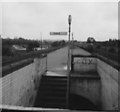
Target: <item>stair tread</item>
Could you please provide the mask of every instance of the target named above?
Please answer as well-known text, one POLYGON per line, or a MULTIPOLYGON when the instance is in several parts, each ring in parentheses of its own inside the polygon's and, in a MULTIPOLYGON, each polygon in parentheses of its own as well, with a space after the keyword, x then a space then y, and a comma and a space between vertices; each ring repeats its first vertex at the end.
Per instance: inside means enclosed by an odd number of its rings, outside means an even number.
POLYGON ((66 94, 66 91, 51 91, 45 90, 47 91, 41 91, 38 93, 45 94, 66 94))
POLYGON ((61 83, 66 84, 68 82, 65 80, 42 80, 41 83, 61 83))
POLYGON ((67 78, 59 78, 49 77, 51 78, 47 77, 49 78, 45 77, 44 76, 43 80, 47 80, 51 81, 49 80, 60 81, 67 81, 67 78))
POLYGON ((53 93, 48 91, 41 91, 43 92, 38 92, 39 95, 45 95, 43 96, 50 95, 59 95, 57 96, 63 95, 61 96, 66 95, 66 92, 57 92, 53 93))
POLYGON ((53 108, 66 108, 66 104, 62 104, 52 103, 43 103, 38 106, 42 107, 53 108))
POLYGON ((45 75, 41 77, 47 78, 45 77, 50 78, 67 78, 67 76, 51 76, 45 75))
POLYGON ((61 85, 57 86, 49 85, 45 85, 41 84, 39 88, 45 88, 58 89, 67 88, 67 85, 63 86, 61 85))
POLYGON ((37 100, 39 103, 38 105, 42 107, 42 106, 45 107, 55 107, 62 108, 64 107, 65 109, 66 104, 66 100, 67 84, 67 77, 63 77, 51 76, 53 77, 49 76, 43 76, 40 83, 38 94, 37 100))
POLYGON ((41 90, 49 89, 47 90, 54 90, 52 91, 57 90, 66 90, 68 88, 63 87, 57 88, 59 87, 52 87, 48 86, 44 86, 39 88, 41 90))
POLYGON ((65 96, 67 95, 63 96, 57 95, 59 96, 51 95, 47 95, 49 96, 43 95, 45 96, 41 95, 40 99, 41 98, 44 99, 42 98, 48 99, 46 98, 50 99, 54 98, 59 99, 61 100, 67 98, 65 96))
POLYGON ((66 102, 63 102, 63 103, 60 102, 59 104, 58 102, 42 102, 43 105, 52 105, 55 106, 55 105, 58 105, 59 106, 59 105, 66 105, 66 102), (53 105, 54 104, 54 105, 53 105))
POLYGON ((42 81, 41 84, 47 84, 45 85, 49 84, 54 85, 54 84, 61 85, 67 85, 67 84, 66 80, 65 82, 60 82, 50 81, 52 82, 48 81, 42 81))

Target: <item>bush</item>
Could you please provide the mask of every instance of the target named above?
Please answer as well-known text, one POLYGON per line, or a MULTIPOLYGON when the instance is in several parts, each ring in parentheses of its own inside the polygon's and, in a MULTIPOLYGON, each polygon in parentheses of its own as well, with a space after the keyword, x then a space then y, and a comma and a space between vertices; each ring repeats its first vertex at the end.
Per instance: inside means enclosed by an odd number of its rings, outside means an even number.
POLYGON ((10 46, 3 46, 2 49, 2 55, 5 56, 9 56, 13 55, 12 51, 10 46))
POLYGON ((112 47, 110 47, 108 51, 108 52, 113 53, 115 53, 115 49, 112 47))
POLYGON ((97 44, 96 49, 100 49, 101 47, 102 46, 98 45, 97 44))
POLYGON ((29 42, 27 47, 27 51, 33 51, 35 49, 33 48, 39 47, 39 43, 37 42, 29 42))
POLYGON ((87 49, 89 52, 93 52, 94 50, 92 45, 88 45, 87 48, 87 49))

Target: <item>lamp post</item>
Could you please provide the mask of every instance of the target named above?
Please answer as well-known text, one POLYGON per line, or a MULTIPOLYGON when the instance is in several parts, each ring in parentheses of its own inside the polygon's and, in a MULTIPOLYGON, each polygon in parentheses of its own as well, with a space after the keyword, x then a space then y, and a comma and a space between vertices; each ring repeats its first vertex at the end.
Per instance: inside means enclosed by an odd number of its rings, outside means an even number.
POLYGON ((72 18, 70 14, 68 18, 69 29, 68 42, 68 65, 67 69, 68 73, 67 86, 67 94, 66 105, 68 109, 69 107, 69 100, 70 86, 70 36, 71 28, 71 24, 72 18))
POLYGON ((68 43, 68 73, 70 70, 70 36, 71 28, 71 24, 72 18, 70 14, 68 18, 69 30, 68 43))
POLYGON ((70 54, 73 54, 74 45, 74 41, 73 32, 72 33, 72 53, 70 54))

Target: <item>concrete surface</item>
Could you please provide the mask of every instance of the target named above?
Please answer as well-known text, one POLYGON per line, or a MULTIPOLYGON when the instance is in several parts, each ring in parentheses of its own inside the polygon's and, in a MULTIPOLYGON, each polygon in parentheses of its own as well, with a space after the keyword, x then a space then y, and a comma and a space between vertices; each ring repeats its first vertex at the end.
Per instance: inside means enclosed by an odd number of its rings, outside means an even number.
POLYGON ((39 85, 40 77, 45 71, 46 70, 45 65, 45 59, 36 59, 35 58, 34 63, 30 64, 29 65, 22 68, 18 70, 13 72, 2 78, 0 78, 0 91, 2 91, 2 93, 0 95, 1 96, 0 99, 1 100, 3 105, 15 105, 19 106, 28 107, 33 106, 37 91, 37 86, 39 85))
POLYGON ((57 74, 62 74, 66 75, 67 73, 67 68, 68 54, 68 47, 66 47, 61 49, 54 51, 56 52, 49 53, 47 56, 47 71, 52 72, 59 73, 57 74))
MULTIPOLYGON (((40 81, 36 79, 39 79, 43 69, 44 67, 44 71, 46 67, 44 61, 41 65, 41 60, 37 59, 34 64, 31 64, 12 73, 8 75, 3 78, 0 78, 0 89, 2 92, 0 95, 0 100, 3 100, 3 104, 13 105, 17 105, 28 106, 32 105, 35 94, 35 85, 38 85, 34 83, 36 83, 40 81)), ((97 60, 97 70, 99 74, 101 79, 101 83, 102 89, 101 88, 102 99, 103 109, 106 110, 111 110, 118 109, 118 71, 114 68, 102 61, 98 59, 97 60)), ((51 75, 66 75, 67 73, 67 62, 68 56, 67 51, 68 53, 68 47, 65 47, 49 54, 48 53, 47 66, 48 74, 51 75)), ((81 49, 78 49, 78 48, 72 51, 70 51, 74 54, 81 54, 90 55, 89 53, 81 49)), ((96 88, 95 84, 93 84, 95 87, 96 88)))
POLYGON ((93 71, 91 72, 98 70, 96 69, 97 67, 97 59, 95 58, 89 58, 91 57, 88 58, 84 57, 86 58, 82 57, 75 57, 73 63, 73 70, 75 71, 84 72, 88 72, 93 71))
POLYGON ((104 110, 118 110, 118 73, 119 71, 114 68, 106 63, 98 59, 97 62, 97 70, 101 78, 101 94, 102 102, 102 106, 104 110))
POLYGON ((100 79, 96 77, 94 79, 94 75, 92 76, 90 76, 86 78, 86 76, 84 79, 84 76, 82 77, 71 78, 71 93, 74 94, 79 95, 84 98, 88 99, 90 101, 95 105, 100 108, 101 108, 101 86, 100 79))
MULTIPOLYGON (((48 54, 47 59, 47 69, 49 72, 54 72, 59 75, 61 74, 62 75, 67 75, 67 68, 68 54, 68 47, 66 47, 61 49, 60 49, 54 52, 48 54)), ((90 53, 87 53, 89 52, 82 50, 84 49, 77 48, 73 50, 72 49, 70 53, 73 54, 79 54, 77 53, 81 54, 90 55, 90 53)), ((51 73, 49 74, 53 75, 51 73)))

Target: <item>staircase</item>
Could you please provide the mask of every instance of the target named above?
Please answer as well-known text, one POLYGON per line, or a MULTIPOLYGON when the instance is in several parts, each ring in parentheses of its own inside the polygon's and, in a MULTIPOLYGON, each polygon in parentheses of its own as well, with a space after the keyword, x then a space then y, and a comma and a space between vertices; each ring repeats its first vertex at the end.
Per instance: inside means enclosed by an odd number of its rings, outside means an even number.
POLYGON ((66 108, 66 101, 67 85, 67 77, 65 76, 42 76, 42 79, 41 80, 39 89, 38 94, 36 98, 35 106, 37 107, 52 108, 66 108))

